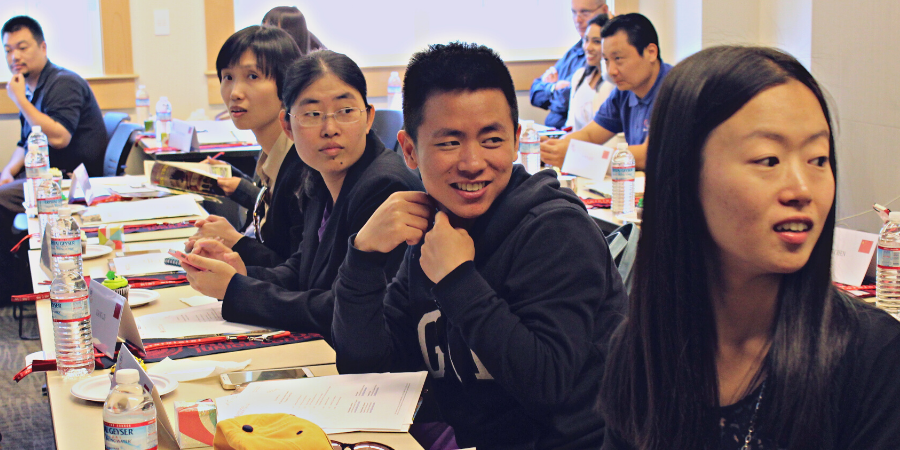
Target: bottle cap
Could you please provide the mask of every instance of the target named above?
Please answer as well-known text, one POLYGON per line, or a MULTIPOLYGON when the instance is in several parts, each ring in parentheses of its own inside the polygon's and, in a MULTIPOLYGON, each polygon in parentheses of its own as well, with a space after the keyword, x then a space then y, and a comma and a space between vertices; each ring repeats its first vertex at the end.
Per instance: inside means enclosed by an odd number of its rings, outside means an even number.
POLYGON ((135 369, 122 369, 116 370, 115 377, 117 383, 122 384, 134 384, 138 383, 140 379, 138 371, 135 369))
POLYGON ((139 85, 138 88, 140 90, 142 90, 146 88, 146 86, 144 85, 139 85))
POLYGON ((892 211, 889 215, 889 220, 893 222, 900 222, 900 211, 892 211))
POLYGON ((532 128, 534 124, 534 120, 522 120, 522 125, 526 127, 531 126, 532 128))
POLYGON ((619 151, 624 150, 628 148, 628 144, 623 142, 619 142, 621 143, 618 143, 616 148, 618 152, 619 151))
POLYGON ((41 133, 42 131, 42 130, 41 126, 37 125, 36 125, 32 127, 32 133, 41 133))

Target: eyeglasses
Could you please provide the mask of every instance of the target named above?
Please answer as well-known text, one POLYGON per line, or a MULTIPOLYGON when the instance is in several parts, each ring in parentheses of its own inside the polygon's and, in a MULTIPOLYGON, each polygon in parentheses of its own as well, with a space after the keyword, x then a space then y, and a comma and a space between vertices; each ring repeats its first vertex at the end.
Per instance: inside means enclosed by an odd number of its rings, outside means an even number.
POLYGON ((261 227, 267 212, 268 203, 267 198, 268 186, 264 185, 261 189, 256 199, 253 211, 253 221, 256 239, 261 243, 263 243, 263 238, 261 232, 261 227))
POLYGON ((333 450, 393 450, 393 448, 389 446, 383 444, 372 442, 361 442, 353 444, 345 444, 337 441, 331 440, 331 445, 333 450))
POLYGON ((333 116, 336 122, 341 123, 354 123, 359 121, 364 111, 369 111, 370 105, 363 109, 353 107, 343 108, 329 114, 319 111, 311 111, 300 114, 286 113, 290 116, 296 119, 300 126, 309 127, 321 126, 326 122, 327 118, 333 116))
POLYGON ((603 7, 599 7, 592 10, 588 10, 584 9, 580 10, 571 10, 573 16, 577 16, 583 18, 589 18, 594 15, 595 12, 602 8, 603 7))

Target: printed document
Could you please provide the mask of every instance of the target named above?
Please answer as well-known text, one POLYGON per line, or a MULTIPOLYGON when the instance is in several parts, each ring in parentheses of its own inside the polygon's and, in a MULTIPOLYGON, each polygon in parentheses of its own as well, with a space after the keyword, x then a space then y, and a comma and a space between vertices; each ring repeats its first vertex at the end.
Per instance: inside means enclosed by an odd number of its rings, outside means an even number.
POLYGON ((142 339, 176 339, 191 336, 210 336, 224 334, 239 334, 260 331, 260 326, 248 325, 225 321, 222 316, 222 302, 217 302, 197 306, 142 316, 136 318, 137 325, 142 339))

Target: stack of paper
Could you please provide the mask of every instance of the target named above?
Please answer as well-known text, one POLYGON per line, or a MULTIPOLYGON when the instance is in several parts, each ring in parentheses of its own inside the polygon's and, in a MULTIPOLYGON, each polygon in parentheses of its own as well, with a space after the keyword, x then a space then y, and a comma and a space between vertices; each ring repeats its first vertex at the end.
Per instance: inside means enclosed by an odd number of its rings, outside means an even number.
POLYGON ((177 195, 169 197, 129 202, 102 203, 88 208, 81 213, 84 221, 83 225, 121 222, 201 215, 202 211, 197 204, 193 195, 177 195))
POLYGON ((218 421, 249 414, 270 413, 287 413, 310 421, 320 426, 328 434, 359 431, 392 432, 406 432, 411 424, 426 377, 426 372, 398 373, 343 375, 252 383, 239 394, 216 398, 218 421))
POLYGON ((165 264, 164 260, 169 255, 157 252, 144 254, 114 258, 114 262, 116 273, 120 276, 134 276, 176 272, 181 271, 181 267, 165 264))
POLYGON ((154 314, 143 315, 135 319, 142 339, 174 339, 192 336, 207 336, 223 334, 236 334, 260 331, 259 326, 241 324, 225 321, 221 314, 222 302, 218 302, 154 314))

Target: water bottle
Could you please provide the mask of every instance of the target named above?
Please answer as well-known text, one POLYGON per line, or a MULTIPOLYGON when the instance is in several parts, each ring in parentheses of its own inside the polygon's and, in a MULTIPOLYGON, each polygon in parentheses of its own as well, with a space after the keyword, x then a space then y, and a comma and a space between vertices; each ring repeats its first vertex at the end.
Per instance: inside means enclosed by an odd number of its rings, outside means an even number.
POLYGON ((32 131, 28 136, 26 144, 26 148, 32 144, 37 145, 44 156, 48 162, 48 168, 49 166, 49 152, 48 139, 46 135, 42 132, 41 126, 37 125, 32 127, 32 131))
POLYGON ((76 221, 71 217, 71 213, 67 208, 59 211, 59 217, 51 227, 51 252, 54 276, 57 274, 63 264, 70 262, 76 267, 79 274, 81 274, 83 269, 82 260, 82 254, 81 235, 79 227, 76 221))
POLYGON ((387 102, 388 106, 387 109, 396 110, 402 110, 402 81, 397 71, 392 71, 388 80, 387 97, 387 102))
POLYGON ((534 120, 526 120, 522 122, 522 130, 519 139, 519 150, 520 156, 519 161, 530 174, 534 174, 541 170, 540 139, 538 134, 534 127, 534 120))
POLYGON ((71 259, 60 262, 59 270, 55 272, 51 287, 50 295, 57 368, 61 376, 68 378, 76 378, 90 375, 94 369, 94 350, 92 339, 90 316, 89 291, 80 269, 71 259))
POLYGON ((157 437, 156 409, 151 394, 139 384, 139 372, 135 369, 120 369, 115 372, 116 385, 110 392, 103 406, 103 419, 106 450, 132 449, 137 450, 156 449, 158 444, 157 437))
POLYGON ((877 249, 876 286, 876 304, 879 308, 883 309, 896 317, 900 318, 900 212, 891 212, 888 221, 881 229, 877 249))
POLYGON ((169 136, 171 131, 172 107, 166 96, 162 96, 156 104, 156 121, 155 128, 157 140, 159 141, 161 146, 167 147, 169 143, 169 136))
POLYGON ((26 171, 25 191, 30 193, 28 200, 28 207, 33 207, 36 205, 37 189, 42 180, 45 176, 49 176, 49 164, 47 159, 41 151, 38 145, 32 143, 28 145, 28 152, 26 153, 24 163, 26 171))
POLYGON ((634 185, 635 173, 635 160, 626 143, 618 143, 617 150, 611 162, 612 168, 612 186, 613 196, 611 204, 611 210, 614 215, 627 214, 634 211, 635 203, 634 185))
POLYGON ((136 107, 137 123, 144 125, 150 114, 150 99, 145 86, 140 84, 136 92, 135 103, 136 107))
POLYGON ((59 218, 58 214, 62 203, 61 187, 56 183, 48 173, 41 181, 38 187, 36 196, 37 208, 40 226, 37 234, 38 240, 46 228, 47 224, 55 224, 59 218))

